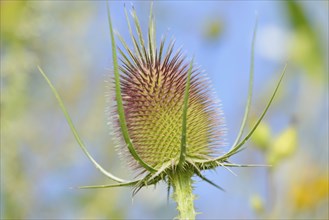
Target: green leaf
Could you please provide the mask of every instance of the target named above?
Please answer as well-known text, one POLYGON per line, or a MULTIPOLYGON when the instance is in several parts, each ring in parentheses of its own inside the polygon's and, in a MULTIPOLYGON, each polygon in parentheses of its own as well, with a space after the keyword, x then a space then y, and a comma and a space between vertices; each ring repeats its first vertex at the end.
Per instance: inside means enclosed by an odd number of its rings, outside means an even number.
POLYGON ((143 167, 149 171, 154 172, 157 170, 153 168, 141 159, 135 149, 131 140, 129 136, 128 130, 125 117, 122 98, 120 84, 120 80, 118 64, 118 60, 116 50, 116 45, 114 35, 114 31, 113 31, 108 2, 107 3, 108 21, 109 23, 110 35, 112 47, 112 51, 113 65, 115 80, 115 88, 116 94, 117 108, 119 116, 119 120, 121 129, 125 142, 127 145, 129 151, 135 160, 143 167))
POLYGON ((279 80, 273 93, 269 101, 260 117, 255 124, 251 130, 241 142, 235 146, 231 148, 231 150, 223 155, 211 160, 202 160, 198 161, 200 167, 204 169, 209 169, 214 168, 221 164, 222 162, 226 162, 228 158, 235 154, 241 150, 241 148, 245 143, 252 135, 266 114, 276 94, 281 83, 286 70, 287 65, 285 65, 279 80))
POLYGON ((249 78, 249 82, 248 95, 247 102, 244 115, 240 129, 235 141, 231 149, 235 147, 241 139, 243 133, 245 128, 247 119, 249 114, 251 104, 252 96, 253 85, 254 77, 254 52, 256 37, 257 29, 257 25, 258 21, 256 18, 256 22, 254 28, 252 41, 251 54, 250 69, 249 78))
POLYGON ((82 189, 90 189, 107 188, 111 188, 125 186, 134 186, 141 180, 137 180, 135 181, 125 182, 117 184, 100 185, 83 186, 80 186, 77 188, 82 189))
POLYGON ((39 71, 45 79, 51 89, 57 100, 69 126, 76 140, 83 151, 88 158, 94 165, 95 167, 101 171, 104 175, 113 180, 117 182, 126 182, 126 180, 124 180, 115 176, 107 171, 95 161, 95 160, 90 154, 86 148, 78 133, 75 128, 74 124, 73 123, 59 94, 54 86, 42 69, 38 66, 39 71))
POLYGON ((184 164, 186 157, 186 142, 187 136, 186 138, 187 124, 187 117, 188 103, 189 95, 190 83, 193 65, 194 58, 192 58, 188 72, 187 78, 185 91, 184 98, 183 110, 182 119, 182 127, 181 144, 180 155, 179 159, 178 166, 182 166, 184 164))
POLYGON ((253 128, 252 129, 244 139, 231 150, 225 155, 226 158, 233 155, 234 154, 239 150, 252 135, 253 133, 256 129, 266 114, 276 94, 281 83, 286 70, 287 65, 286 64, 283 70, 278 83, 267 105, 260 117, 257 121, 253 128))
POLYGON ((144 177, 144 178, 133 181, 118 183, 120 184, 110 184, 100 185, 84 186, 77 187, 80 189, 90 189, 105 188, 109 188, 125 186, 131 186, 136 187, 137 190, 135 190, 134 195, 138 192, 138 190, 144 186, 152 185, 157 183, 160 179, 161 181, 161 176, 168 167, 170 167, 171 163, 167 162, 155 173, 150 173, 144 177))
POLYGON ((271 165, 261 164, 241 164, 225 163, 221 163, 221 166, 228 167, 271 167, 271 165))
POLYGON ((197 173, 198 176, 203 180, 207 182, 213 186, 219 189, 220 189, 220 190, 225 192, 225 190, 221 187, 210 180, 208 179, 200 173, 197 173))

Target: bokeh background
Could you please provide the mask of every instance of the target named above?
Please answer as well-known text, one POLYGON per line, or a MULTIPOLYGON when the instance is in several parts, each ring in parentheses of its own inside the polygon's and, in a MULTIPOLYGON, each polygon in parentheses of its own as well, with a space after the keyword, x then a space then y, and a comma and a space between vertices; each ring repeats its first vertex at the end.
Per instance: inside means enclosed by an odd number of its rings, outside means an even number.
MULTIPOLYGON (((197 219, 242 219, 246 218, 297 219, 328 219, 328 14, 328 1, 161 1, 154 4, 158 42, 163 34, 175 37, 177 49, 181 44, 189 59, 194 54, 196 60, 208 74, 223 105, 228 130, 227 141, 228 145, 233 142, 242 119, 247 94, 252 32, 257 16, 259 21, 255 57, 255 75, 254 96, 249 128, 261 113, 275 86, 284 65, 288 63, 287 72, 279 93, 263 122, 252 140, 247 143, 248 148, 231 159, 237 163, 272 164, 271 168, 245 168, 233 169, 237 176, 222 168, 205 172, 206 176, 227 190, 223 192, 195 178, 196 209, 200 212, 197 219)), ((21 218, 38 219, 95 219, 104 218, 143 219, 172 218, 177 215, 174 202, 167 198, 165 184, 143 189, 133 198, 131 188, 88 190, 77 190, 74 186, 112 183, 95 169, 79 148, 50 89, 37 70, 37 64, 43 68, 60 92, 78 130, 93 156, 107 169, 123 178, 132 178, 133 174, 117 156, 104 111, 107 105, 105 101, 106 86, 104 82, 110 73, 111 65, 111 51, 105 1, 1 1, 1 219, 17 219, 21 218)), ((129 41, 129 34, 124 16, 124 3, 110 1, 114 27, 129 41)), ((147 29, 150 2, 133 2, 145 33, 147 29)), ((126 7, 131 10, 131 3, 126 1, 126 7)))

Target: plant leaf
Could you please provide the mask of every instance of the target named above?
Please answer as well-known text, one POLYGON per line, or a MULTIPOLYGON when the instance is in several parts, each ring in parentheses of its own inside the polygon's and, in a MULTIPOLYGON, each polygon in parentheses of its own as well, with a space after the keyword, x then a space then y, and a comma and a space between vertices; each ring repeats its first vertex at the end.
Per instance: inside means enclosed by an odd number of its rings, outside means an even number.
POLYGON ((134 180, 136 181, 125 182, 117 184, 100 185, 83 186, 80 186, 76 188, 83 189, 89 189, 106 188, 111 188, 125 186, 134 186, 141 180, 134 180))
POLYGON ((256 22, 254 28, 252 40, 251 53, 250 70, 249 77, 249 81, 248 96, 244 115, 240 129, 235 141, 231 149, 233 149, 239 142, 240 141, 245 128, 247 119, 249 114, 251 104, 252 96, 253 85, 254 77, 254 51, 256 38, 257 28, 258 19, 256 17, 256 22))
POLYGON ((193 65, 194 58, 192 58, 188 72, 187 78, 185 91, 184 98, 183 110, 182 119, 182 127, 181 144, 180 155, 179 159, 178 166, 182 166, 184 164, 186 157, 186 141, 187 119, 188 101, 189 97, 189 93, 191 76, 193 65))
POLYGON ((244 145, 247 140, 251 137, 253 133, 256 129, 266 114, 270 106, 271 105, 274 98, 281 83, 286 70, 287 65, 286 64, 283 70, 278 83, 267 105, 260 117, 257 121, 253 128, 251 130, 245 138, 230 151, 226 154, 229 156, 233 155, 237 151, 244 145))
POLYGON ((56 89, 43 70, 38 66, 39 71, 45 79, 51 89, 57 100, 69 126, 76 140, 83 151, 88 158, 94 165, 95 167, 101 171, 104 175, 113 180, 120 183, 125 182, 127 181, 115 176, 107 171, 95 161, 95 160, 90 154, 86 148, 78 133, 75 128, 75 127, 63 102, 59 94, 56 89))
POLYGON ((228 152, 223 155, 211 160, 199 160, 198 162, 199 166, 203 169, 211 169, 216 167, 221 164, 220 163, 224 162, 230 157, 238 152, 245 143, 252 135, 266 114, 276 94, 281 83, 287 67, 287 64, 286 64, 281 74, 280 78, 272 95, 263 112, 251 130, 241 142, 234 147, 228 152))
POLYGON ((239 164, 225 163, 220 164, 225 167, 271 167, 271 165, 261 164, 239 164))
POLYGON ((207 182, 213 186, 219 189, 220 189, 220 190, 225 192, 225 190, 221 187, 210 180, 208 179, 200 173, 199 172, 195 173, 203 180, 207 182))
POLYGON ((112 24, 110 15, 110 11, 108 1, 107 3, 108 21, 109 25, 111 42, 112 46, 112 51, 113 65, 115 80, 115 88, 116 94, 117 108, 119 116, 120 125, 123 137, 127 146, 129 151, 135 160, 143 167, 149 171, 154 172, 157 170, 153 168, 141 159, 135 149, 131 140, 129 136, 128 130, 125 117, 122 99, 120 84, 120 80, 118 64, 118 60, 116 50, 116 46, 112 24))

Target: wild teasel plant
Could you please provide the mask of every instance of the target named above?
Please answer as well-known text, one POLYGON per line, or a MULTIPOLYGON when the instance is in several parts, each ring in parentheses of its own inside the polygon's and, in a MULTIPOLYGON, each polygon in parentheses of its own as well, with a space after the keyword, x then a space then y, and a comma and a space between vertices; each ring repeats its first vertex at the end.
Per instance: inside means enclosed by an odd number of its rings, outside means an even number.
POLYGON ((249 112, 251 102, 254 71, 254 48, 256 33, 256 24, 254 30, 252 42, 250 76, 247 102, 244 115, 239 132, 231 148, 225 154, 220 154, 224 133, 224 121, 219 105, 211 95, 210 82, 194 64, 194 58, 188 63, 180 50, 174 54, 174 42, 172 41, 165 47, 166 42, 163 38, 160 45, 156 45, 155 23, 153 13, 153 4, 151 4, 147 39, 144 39, 139 21, 134 8, 131 13, 136 30, 137 38, 133 33, 132 26, 126 8, 124 9, 133 45, 133 49, 129 47, 125 40, 118 33, 117 35, 123 46, 125 51, 117 46, 114 35, 109 7, 107 5, 112 52, 116 108, 112 113, 118 116, 113 123, 118 126, 123 144, 120 149, 131 163, 133 170, 138 171, 140 178, 130 181, 119 178, 104 169, 89 153, 73 124, 71 119, 59 94, 43 70, 39 66, 38 68, 52 90, 62 110, 76 140, 87 157, 104 175, 117 183, 106 185, 84 186, 78 188, 84 189, 107 188, 125 186, 134 187, 133 195, 137 193, 142 187, 156 184, 164 180, 168 185, 168 194, 172 186, 174 192, 173 197, 177 203, 178 219, 195 219, 193 184, 192 177, 196 175, 205 181, 222 190, 222 188, 205 177, 201 171, 223 167, 228 169, 232 167, 253 167, 262 165, 244 164, 238 164, 230 162, 229 158, 242 150, 244 145, 252 135, 268 110, 277 92, 286 68, 283 71, 276 87, 263 112, 251 130, 242 138, 249 112), (120 55, 118 60, 117 49, 120 55))

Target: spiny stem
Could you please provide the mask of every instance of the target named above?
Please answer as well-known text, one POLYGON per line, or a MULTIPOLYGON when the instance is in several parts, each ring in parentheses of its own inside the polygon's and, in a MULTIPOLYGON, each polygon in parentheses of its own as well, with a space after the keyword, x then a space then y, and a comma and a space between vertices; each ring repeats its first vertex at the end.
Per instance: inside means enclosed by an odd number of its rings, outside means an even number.
POLYGON ((173 199, 176 201, 177 205, 177 209, 179 212, 179 216, 178 214, 177 219, 187 219, 191 220, 195 219, 196 213, 194 209, 194 201, 195 197, 193 193, 192 180, 193 172, 187 171, 189 170, 184 170, 180 169, 178 173, 177 170, 170 175, 170 180, 174 190, 173 199))

